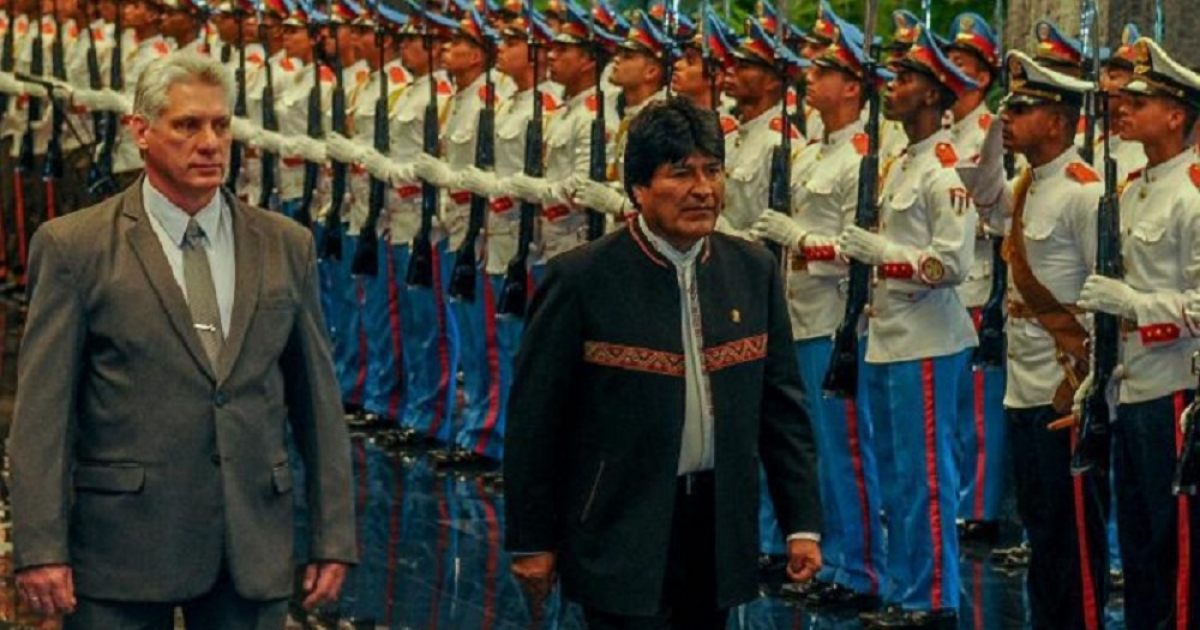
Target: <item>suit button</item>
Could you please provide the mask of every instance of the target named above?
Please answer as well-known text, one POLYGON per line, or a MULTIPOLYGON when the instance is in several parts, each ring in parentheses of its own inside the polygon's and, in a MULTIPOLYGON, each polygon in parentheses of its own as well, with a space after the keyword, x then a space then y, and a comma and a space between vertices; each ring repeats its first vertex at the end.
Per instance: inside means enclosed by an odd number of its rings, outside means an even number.
POLYGON ((219 391, 214 394, 213 401, 216 407, 223 407, 228 401, 228 396, 223 392, 219 391))
POLYGON ((221 458, 219 454, 214 454, 210 456, 210 460, 214 466, 220 467, 221 463, 221 458))

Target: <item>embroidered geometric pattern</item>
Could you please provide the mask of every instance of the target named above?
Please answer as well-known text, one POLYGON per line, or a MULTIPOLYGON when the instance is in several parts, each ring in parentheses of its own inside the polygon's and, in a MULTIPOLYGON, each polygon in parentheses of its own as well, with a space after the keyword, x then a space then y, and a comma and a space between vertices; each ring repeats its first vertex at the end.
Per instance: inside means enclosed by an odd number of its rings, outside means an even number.
POLYGON ((644 372, 654 373, 670 376, 681 377, 685 375, 685 366, 684 355, 638 347, 600 342, 589 341, 584 343, 584 361, 593 364, 644 372))
POLYGON ((763 359, 766 355, 767 335, 763 334, 727 343, 717 347, 709 348, 704 351, 704 363, 706 372, 710 373, 739 364, 763 359))

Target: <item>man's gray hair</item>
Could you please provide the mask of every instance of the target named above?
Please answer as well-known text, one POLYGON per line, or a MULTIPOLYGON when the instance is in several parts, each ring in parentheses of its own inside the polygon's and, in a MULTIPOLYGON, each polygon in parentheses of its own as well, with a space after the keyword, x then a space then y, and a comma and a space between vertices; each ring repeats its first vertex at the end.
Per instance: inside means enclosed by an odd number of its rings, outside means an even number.
POLYGON ((168 105, 168 92, 172 86, 184 83, 199 83, 220 87, 225 93, 227 102, 232 105, 234 94, 233 81, 223 64, 217 59, 189 51, 176 51, 154 60, 147 65, 139 77, 136 88, 132 113, 152 122, 159 117, 168 105))

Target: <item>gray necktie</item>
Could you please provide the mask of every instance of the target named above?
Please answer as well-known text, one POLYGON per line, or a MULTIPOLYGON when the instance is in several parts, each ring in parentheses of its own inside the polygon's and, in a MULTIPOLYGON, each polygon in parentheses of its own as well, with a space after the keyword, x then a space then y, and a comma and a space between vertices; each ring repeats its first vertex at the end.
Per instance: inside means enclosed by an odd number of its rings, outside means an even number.
POLYGON ((189 219, 182 248, 185 288, 194 326, 211 364, 215 366, 224 340, 215 288, 207 254, 203 245, 204 231, 194 219, 189 219))

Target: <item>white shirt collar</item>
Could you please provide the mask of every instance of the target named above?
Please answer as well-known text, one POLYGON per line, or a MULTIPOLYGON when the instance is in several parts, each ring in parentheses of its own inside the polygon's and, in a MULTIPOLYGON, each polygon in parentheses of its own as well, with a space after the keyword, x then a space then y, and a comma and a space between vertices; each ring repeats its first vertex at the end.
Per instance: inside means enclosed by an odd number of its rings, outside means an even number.
MULTIPOLYGON (((142 186, 143 203, 148 213, 165 231, 173 243, 182 246, 190 216, 183 210, 170 201, 150 183, 149 178, 144 178, 142 186)), ((210 242, 215 238, 226 213, 222 199, 222 195, 219 190, 210 202, 194 216, 210 242)))
POLYGON ((649 227, 643 215, 639 213, 637 217, 641 231, 645 234, 653 247, 670 262, 678 268, 683 268, 693 264, 702 249, 706 239, 700 239, 687 252, 682 252, 654 233, 649 227))

